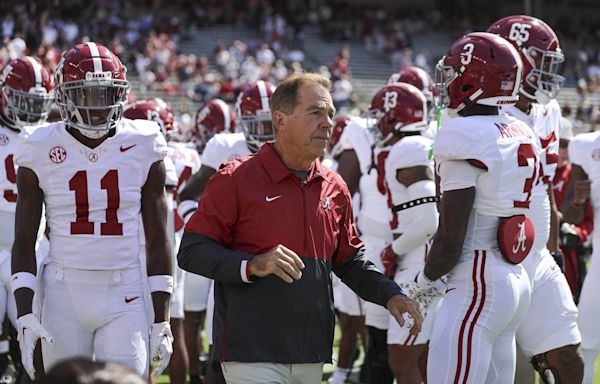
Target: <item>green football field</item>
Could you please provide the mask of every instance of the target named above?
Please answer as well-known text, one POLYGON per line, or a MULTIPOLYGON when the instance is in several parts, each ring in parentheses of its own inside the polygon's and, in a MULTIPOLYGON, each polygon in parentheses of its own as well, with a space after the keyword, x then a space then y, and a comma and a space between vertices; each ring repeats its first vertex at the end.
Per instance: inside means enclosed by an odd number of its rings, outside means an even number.
MULTIPOLYGON (((600 357, 596 360, 595 369, 595 377, 594 384, 600 384, 600 357)), ((328 382, 326 380, 330 375, 335 367, 333 365, 327 364, 324 368, 324 380, 321 384, 325 384, 328 382)), ((351 380, 357 376, 357 372, 363 357, 361 353, 361 355, 355 364, 354 373, 351 377, 351 380)), ((157 384, 171 384, 167 375, 163 375, 158 379, 157 384)), ((338 329, 336 326, 336 338, 334 346, 334 356, 337 356, 337 345, 339 333, 338 334, 338 329)), ((347 383, 356 383, 358 382, 349 380, 348 379, 347 383)), ((537 379, 535 384, 539 384, 542 382, 537 379)))
MULTIPOLYGON (((600 358, 596 361, 595 368, 595 377, 594 384, 600 384, 600 358)), ((334 367, 330 365, 326 365, 324 371, 324 378, 327 378, 331 373, 334 367)), ((157 382, 159 384, 169 384, 170 382, 168 376, 162 375, 157 382)), ((325 380, 321 383, 326 384, 326 380, 325 380)), ((540 383, 539 379, 536 383, 540 383)), ((353 383, 350 381, 348 381, 348 383, 353 383)))

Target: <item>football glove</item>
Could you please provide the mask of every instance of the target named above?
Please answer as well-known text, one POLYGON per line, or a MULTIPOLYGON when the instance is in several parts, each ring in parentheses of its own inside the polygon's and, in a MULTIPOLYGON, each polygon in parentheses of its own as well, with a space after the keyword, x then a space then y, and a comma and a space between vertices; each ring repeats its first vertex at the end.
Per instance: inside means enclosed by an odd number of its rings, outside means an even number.
POLYGON ((32 313, 30 313, 17 318, 18 338, 21 351, 21 357, 23 366, 31 379, 35 380, 35 369, 33 361, 34 357, 34 350, 38 339, 42 338, 49 343, 54 343, 54 338, 50 334, 41 324, 37 317, 32 313))
POLYGON ((166 322, 156 323, 152 324, 150 330, 150 357, 153 368, 151 376, 156 377, 160 376, 169 363, 170 358, 173 352, 172 344, 174 339, 171 330, 169 323, 165 321, 166 322))
POLYGON ((435 300, 444 294, 446 285, 443 279, 438 279, 433 281, 427 278, 421 270, 415 278, 415 282, 405 283, 401 283, 400 286, 405 295, 420 304, 423 317, 424 319, 426 317, 428 309, 435 300))

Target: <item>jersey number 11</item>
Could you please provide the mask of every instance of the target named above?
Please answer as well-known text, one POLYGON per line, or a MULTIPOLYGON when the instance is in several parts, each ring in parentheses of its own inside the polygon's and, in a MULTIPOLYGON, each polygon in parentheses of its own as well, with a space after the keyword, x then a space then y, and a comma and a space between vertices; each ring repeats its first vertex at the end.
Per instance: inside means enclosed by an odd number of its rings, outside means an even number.
MULTIPOLYGON (((71 229, 71 234, 76 235, 85 234, 90 235, 94 235, 94 223, 89 220, 89 207, 88 192, 87 173, 85 170, 77 171, 69 181, 69 189, 75 192, 76 208, 76 221, 70 223, 71 229)), ((118 179, 118 171, 113 169, 108 171, 100 181, 101 189, 106 190, 107 196, 107 206, 105 216, 105 222, 100 224, 100 235, 123 235, 122 223, 119 223, 117 213, 120 203, 120 199, 118 179)))

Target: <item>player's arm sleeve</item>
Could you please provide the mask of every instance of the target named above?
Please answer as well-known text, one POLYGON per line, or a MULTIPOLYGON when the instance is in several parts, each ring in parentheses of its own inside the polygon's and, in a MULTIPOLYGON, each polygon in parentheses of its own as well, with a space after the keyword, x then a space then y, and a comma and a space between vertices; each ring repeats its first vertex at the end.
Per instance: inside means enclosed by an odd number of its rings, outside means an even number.
POLYGON ((218 281, 230 283, 238 283, 249 282, 248 261, 255 255, 229 249, 210 237, 192 232, 185 232, 182 239, 178 255, 177 256, 179 267, 186 271, 207 277, 218 281))
POLYGON ((472 165, 468 161, 460 160, 449 160, 441 162, 438 166, 438 172, 440 176, 440 180, 442 191, 447 191, 463 189, 475 187, 478 176, 484 172, 482 169, 472 165))
POLYGON ((166 173, 165 186, 167 189, 176 187, 178 183, 178 179, 175 165, 171 159, 171 158, 167 156, 167 157, 164 158, 165 169, 166 173))
POLYGON ((25 138, 27 133, 26 131, 22 131, 18 137, 17 135, 18 144, 14 153, 13 158, 14 163, 20 167, 25 167, 34 170, 34 161, 33 154, 34 150, 30 144, 25 138))
POLYGON ((218 138, 215 134, 209 141, 208 141, 203 151, 201 156, 200 163, 203 165, 217 170, 227 159, 222 159, 221 151, 217 142, 218 138))
POLYGON ((382 274, 365 256, 365 249, 362 241, 358 238, 353 218, 349 193, 345 193, 347 202, 345 205, 341 223, 341 228, 338 240, 338 248, 336 254, 334 255, 332 268, 334 273, 349 287, 362 298, 367 301, 384 306, 391 297, 399 294, 403 294, 399 286, 382 274))
POLYGON ((574 139, 570 141, 568 148, 569 158, 572 163, 579 165, 589 176, 589 163, 588 159, 592 157, 589 150, 587 147, 586 134, 582 135, 577 135, 574 139))
MULTIPOLYGON (((430 239, 436 232, 438 225, 438 214, 436 205, 431 202, 408 208, 412 216, 412 221, 405 227, 409 230, 404 231, 392 244, 392 248, 397 255, 401 255, 410 252, 430 239)), ((409 202, 422 197, 435 196, 435 183, 431 180, 423 180, 413 183, 408 188, 409 202)))
MULTIPOLYGON (((169 172, 169 163, 164 159, 167 157, 168 149, 166 141, 157 124, 153 122, 143 121, 145 123, 150 123, 157 126, 149 132, 147 131, 151 128, 145 127, 144 129, 145 135, 143 147, 145 151, 141 151, 144 157, 139 159, 146 164, 147 168, 144 173, 146 176, 145 183, 150 172, 150 169, 155 162, 159 161, 163 161, 166 171, 169 172)), ((173 177, 172 172, 170 176, 167 172, 165 183, 165 187, 170 187, 168 177, 173 177)), ((172 169, 174 172, 174 166, 171 161, 172 169)))
POLYGON ((225 166, 212 177, 208 183, 201 200, 198 208, 186 226, 177 257, 179 266, 184 270, 219 281, 233 283, 241 283, 248 280, 244 267, 253 255, 228 248, 232 241, 233 228, 237 220, 237 190, 230 166, 225 166))
POLYGON ((439 174, 439 165, 445 161, 454 160, 463 160, 467 161, 472 165, 483 170, 492 171, 495 163, 489 157, 492 144, 495 148, 495 141, 490 141, 489 138, 483 137, 480 132, 472 130, 461 131, 455 127, 446 129, 442 128, 437 136, 433 151, 435 162, 438 166, 437 170, 439 174))

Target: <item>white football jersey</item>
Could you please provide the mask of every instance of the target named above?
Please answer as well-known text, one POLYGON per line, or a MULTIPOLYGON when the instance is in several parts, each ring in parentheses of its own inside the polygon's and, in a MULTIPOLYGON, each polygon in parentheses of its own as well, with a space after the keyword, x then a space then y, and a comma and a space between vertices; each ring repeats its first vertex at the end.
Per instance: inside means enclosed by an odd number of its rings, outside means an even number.
POLYGON ((76 269, 99 270, 126 269, 139 266, 141 192, 152 164, 163 159, 167 153, 167 144, 156 123, 144 120, 122 119, 117 128, 116 133, 94 149, 86 147, 68 133, 63 122, 54 123, 37 129, 28 136, 24 136, 15 154, 15 163, 35 172, 44 195, 48 224, 51 229, 49 257, 51 261, 76 269))
MULTIPOLYGON (((594 228, 600 228, 600 184, 595 181, 600 180, 600 131, 595 132, 579 134, 569 143, 569 157, 572 163, 581 167, 586 173, 589 179, 595 182, 591 182, 591 203, 594 209, 594 228)), ((593 230, 594 244, 600 244, 600 230, 593 230)))
MULTIPOLYGON (((429 153, 432 143, 431 139, 421 136, 409 136, 403 138, 393 145, 385 162, 385 172, 386 180, 391 196, 392 207, 410 201, 409 193, 407 187, 399 182, 396 177, 396 170, 418 166, 427 166, 433 168, 433 160, 429 159, 429 153)), ((406 209, 395 214, 397 220, 392 220, 390 224, 393 233, 399 234, 403 233, 410 228, 410 224, 413 220, 415 210, 411 209, 406 209)))
POLYGON ((14 162, 14 155, 15 151, 18 146, 19 137, 19 133, 4 126, 0 125, 0 159, 2 162, 2 166, 0 166, 0 189, 2 193, 2 197, 0 199, 0 211, 5 212, 14 213, 16 206, 17 196, 16 175, 17 167, 14 162))
POLYGON ((14 162, 14 154, 20 140, 19 133, 4 126, 0 125, 0 159, 3 163, 0 167, 0 203, 0 249, 11 249, 14 239, 15 213, 17 197, 17 190, 16 181, 17 167, 14 162))
POLYGON ((490 116, 445 117, 436 138, 434 153, 437 168, 448 160, 464 160, 486 170, 477 177, 475 200, 463 249, 463 254, 475 249, 488 249, 497 247, 496 232, 499 218, 520 214, 529 215, 533 184, 537 181, 539 164, 537 157, 538 151, 533 133, 526 124, 506 114, 490 116))
POLYGON ((389 147, 383 148, 375 146, 375 138, 367 126, 366 119, 355 117, 348 122, 340 139, 343 150, 354 150, 358 158, 361 175, 359 183, 359 190, 361 198, 361 205, 357 220, 357 225, 361 233, 391 240, 391 234, 389 223, 393 218, 387 200, 387 187, 385 181, 385 160, 389 153, 389 147))
MULTIPOLYGON (((176 179, 174 184, 173 197, 175 203, 177 200, 177 196, 185 186, 190 177, 200 169, 201 161, 197 151, 189 145, 185 143, 169 142, 168 145, 168 154, 167 158, 173 162, 176 174, 176 179)), ((185 223, 175 208, 174 216, 175 220, 174 228, 176 232, 183 230, 185 223)))
POLYGON ((200 169, 201 161, 197 151, 186 143, 170 142, 169 141, 167 150, 168 158, 170 158, 174 165, 177 177, 176 188, 174 198, 176 199, 177 195, 183 188, 190 177, 200 169))
POLYGON ((207 143, 201 156, 201 164, 217 170, 225 162, 250 155, 251 153, 247 146, 244 134, 240 132, 241 133, 220 133, 213 136, 207 143))
POLYGON ((532 249, 532 253, 545 248, 549 238, 551 209, 547 183, 553 179, 557 168, 559 144, 559 131, 561 115, 560 106, 556 100, 552 100, 548 105, 533 103, 530 113, 526 114, 514 106, 501 107, 503 111, 526 123, 533 131, 536 137, 539 153, 538 157, 541 165, 540 176, 533 189, 532 196, 532 202, 528 216, 532 219, 535 230, 535 239, 532 249))
POLYGON ((438 128, 438 124, 437 119, 433 119, 428 123, 427 128, 420 134, 424 137, 433 140, 435 140, 435 138, 439 129, 438 128))

